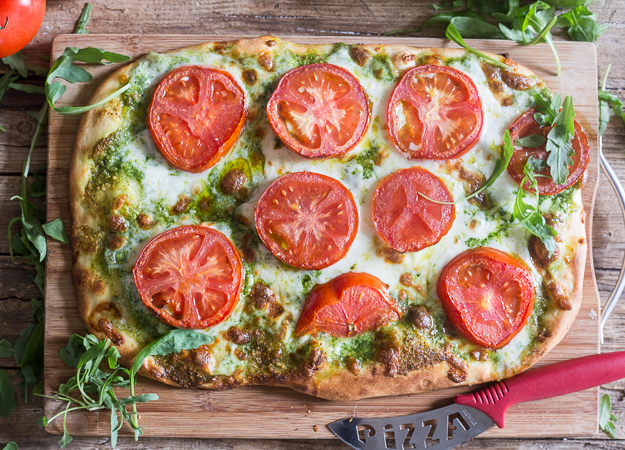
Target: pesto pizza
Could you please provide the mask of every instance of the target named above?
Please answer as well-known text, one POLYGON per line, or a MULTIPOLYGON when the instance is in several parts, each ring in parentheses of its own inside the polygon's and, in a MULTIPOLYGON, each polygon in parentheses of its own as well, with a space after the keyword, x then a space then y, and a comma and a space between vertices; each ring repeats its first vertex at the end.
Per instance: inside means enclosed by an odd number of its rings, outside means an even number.
POLYGON ((394 45, 302 45, 267 36, 254 39, 209 43, 162 54, 150 53, 110 75, 93 95, 97 101, 125 86, 125 92, 85 115, 79 129, 70 178, 74 278, 80 313, 89 331, 116 344, 126 365, 145 347, 175 329, 192 329, 206 336, 206 344, 176 353, 145 358, 141 373, 171 385, 194 388, 223 389, 246 385, 279 385, 336 401, 417 392, 507 378, 531 366, 565 335, 580 308, 586 245, 581 190, 590 152, 587 137, 575 119, 571 99, 554 95, 531 71, 499 55, 479 55, 460 49, 417 48, 394 45))

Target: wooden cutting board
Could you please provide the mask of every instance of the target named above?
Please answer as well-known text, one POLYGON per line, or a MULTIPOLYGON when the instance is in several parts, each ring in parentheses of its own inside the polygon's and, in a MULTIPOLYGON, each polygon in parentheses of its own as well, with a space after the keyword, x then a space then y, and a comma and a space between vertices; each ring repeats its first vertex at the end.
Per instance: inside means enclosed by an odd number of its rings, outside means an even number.
MULTIPOLYGON (((142 427, 149 436, 272 438, 304 439, 334 437, 325 424, 349 416, 378 417, 416 413, 448 404, 455 394, 471 389, 455 389, 422 394, 344 402, 332 402, 298 393, 286 388, 249 387, 226 391, 188 390, 175 388, 141 378, 137 393, 157 392, 160 400, 139 406, 142 427)), ((590 43, 558 42, 557 46, 562 64, 562 76, 555 77, 555 62, 547 45, 523 47, 508 41, 470 40, 472 47, 497 53, 509 53, 514 60, 532 69, 554 92, 573 94, 577 118, 588 134, 592 152, 583 199, 587 214, 586 228, 589 244, 591 241, 592 213, 599 168, 596 131, 598 122, 596 48, 590 43)), ((72 333, 85 333, 85 328, 78 314, 71 274, 71 251, 69 246, 50 241, 46 274, 45 391, 49 395, 73 374, 58 357, 58 352, 72 333)), ((508 411, 505 429, 491 428, 483 437, 567 437, 597 433, 598 388, 558 398, 516 405, 508 411)), ((61 217, 67 227, 70 222, 68 198, 68 172, 80 117, 59 115, 51 111, 49 123, 49 146, 47 208, 49 220, 61 217)), ((91 46, 138 57, 150 51, 162 52, 205 42, 234 39, 238 36, 140 35, 60 35, 53 41, 52 62, 69 46, 82 47, 91 46)), ((599 297, 595 282, 592 255, 589 251, 585 274, 582 306, 574 325, 562 342, 538 364, 544 364, 599 352, 598 329, 599 297)), ((335 42, 400 44, 421 47, 441 47, 454 46, 449 41, 438 39, 369 37, 298 37, 285 38, 304 43, 331 43, 335 42)), ((81 413, 69 416, 68 425, 70 432, 77 435, 109 435, 109 413, 81 413)), ((116 66, 88 67, 94 75, 93 82, 70 85, 60 104, 85 105, 97 86, 116 66)), ((60 407, 59 403, 46 399, 45 410, 48 415, 60 407)), ((57 421, 47 428, 52 433, 61 432, 61 421, 57 421)))

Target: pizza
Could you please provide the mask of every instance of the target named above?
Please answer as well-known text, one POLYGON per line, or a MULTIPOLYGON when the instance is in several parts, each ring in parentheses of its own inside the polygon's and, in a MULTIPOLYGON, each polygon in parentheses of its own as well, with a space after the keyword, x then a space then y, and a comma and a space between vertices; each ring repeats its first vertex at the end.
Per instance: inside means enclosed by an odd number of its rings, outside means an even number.
POLYGON ((175 328, 191 329, 210 337, 208 344, 176 353, 145 358, 141 373, 168 384, 191 388, 224 389, 247 385, 277 385, 333 400, 411 393, 507 378, 531 366, 562 339, 580 308, 586 244, 581 190, 590 152, 587 138, 577 121, 571 134, 568 173, 557 185, 546 164, 553 125, 539 124, 537 97, 553 99, 551 91, 530 70, 505 57, 487 54, 494 62, 460 49, 415 48, 397 45, 301 45, 265 35, 255 39, 209 43, 162 54, 150 53, 111 74, 94 93, 94 102, 126 85, 124 93, 85 115, 81 123, 71 164, 70 197, 72 216, 73 274, 80 313, 89 331, 116 344, 126 365, 145 347, 175 328), (536 217, 553 231, 552 248, 532 230, 533 224, 513 219, 516 209, 535 200, 536 217), (514 146, 508 165, 501 166, 508 135, 514 146), (533 185, 526 176, 529 163, 536 165, 533 185))

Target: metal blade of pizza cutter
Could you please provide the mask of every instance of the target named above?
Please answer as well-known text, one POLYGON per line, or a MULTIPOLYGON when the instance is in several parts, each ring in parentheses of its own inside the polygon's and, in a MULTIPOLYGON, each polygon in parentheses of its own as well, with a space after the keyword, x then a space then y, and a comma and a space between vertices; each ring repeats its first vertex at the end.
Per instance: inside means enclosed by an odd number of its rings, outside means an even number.
MULTIPOLYGON (((624 261, 616 284, 601 314, 600 329, 600 340, 603 345, 604 335, 603 330, 606 322, 620 298, 625 288, 625 261, 624 261)), ((613 169, 603 154, 602 141, 602 137, 600 136, 598 141, 599 145, 599 153, 601 166, 617 195, 623 216, 625 219, 625 191, 613 169)))
POLYGON ((444 450, 453 448, 472 439, 494 425, 494 421, 489 416, 474 408, 457 404, 453 404, 442 408, 410 415, 382 418, 347 418, 326 425, 334 434, 351 447, 358 450, 413 449, 444 450))

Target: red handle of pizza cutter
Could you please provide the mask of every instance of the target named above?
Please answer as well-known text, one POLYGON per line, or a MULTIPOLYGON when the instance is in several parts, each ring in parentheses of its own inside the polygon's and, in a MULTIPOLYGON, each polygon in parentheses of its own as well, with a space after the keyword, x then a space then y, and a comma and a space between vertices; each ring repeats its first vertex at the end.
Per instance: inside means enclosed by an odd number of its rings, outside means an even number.
POLYGON ((514 404, 558 396, 587 389, 614 381, 625 377, 625 351, 583 357, 565 361, 530 370, 506 380, 494 383, 480 390, 467 394, 459 395, 454 399, 455 403, 472 407, 482 411, 495 421, 498 427, 503 428, 506 410, 514 404))

